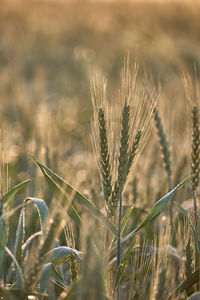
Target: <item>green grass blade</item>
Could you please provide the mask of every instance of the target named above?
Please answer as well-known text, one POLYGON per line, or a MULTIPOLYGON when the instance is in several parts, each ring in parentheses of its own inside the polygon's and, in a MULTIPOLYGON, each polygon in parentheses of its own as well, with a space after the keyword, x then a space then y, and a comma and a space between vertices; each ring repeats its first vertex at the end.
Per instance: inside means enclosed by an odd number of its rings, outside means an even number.
POLYGON ((4 220, 3 219, 11 217, 11 216, 17 212, 17 211, 25 206, 24 202, 23 204, 21 204, 12 209, 11 209, 5 213, 1 216, 0 215, 0 220, 4 220))
MULTIPOLYGON (((133 231, 122 239, 121 238, 121 243, 128 241, 131 238, 141 229, 145 226, 151 222, 157 217, 160 215, 160 214, 166 207, 177 190, 180 188, 190 180, 193 176, 194 175, 191 175, 186 178, 171 191, 154 204, 154 205, 147 214, 142 223, 133 231)), ((118 274, 117 274, 115 282, 115 286, 116 288, 121 279, 126 268, 131 255, 133 246, 134 246, 135 241, 136 240, 132 239, 121 261, 118 274)), ((112 249, 116 249, 116 245, 112 248, 112 249)))
MULTIPOLYGON (((194 176, 192 175, 191 175, 186 178, 171 191, 155 203, 146 216, 140 225, 134 230, 123 238, 121 239, 121 243, 123 243, 127 241, 131 238, 140 230, 155 219, 156 218, 162 213, 172 198, 177 190, 179 189, 189 181, 194 176)), ((113 247, 116 248, 116 245, 113 247)))
POLYGON ((41 229, 44 235, 46 231, 47 218, 48 220, 49 216, 49 211, 47 206, 44 200, 30 197, 29 197, 25 199, 25 203, 30 202, 28 203, 33 203, 36 208, 38 212, 40 223, 41 229))
MULTIPOLYGON (((40 278, 39 285, 39 293, 41 294, 45 293, 48 287, 49 281, 51 270, 51 263, 50 263, 43 265, 43 270, 40 278)), ((39 300, 42 300, 43 298, 43 296, 39 296, 39 300)))
POLYGON ((81 225, 81 221, 80 217, 75 209, 68 199, 71 197, 68 197, 62 187, 57 184, 47 173, 44 168, 41 167, 41 164, 37 163, 38 162, 34 160, 36 163, 40 168, 43 174, 43 175, 47 182, 52 192, 59 201, 61 201, 61 203, 68 206, 68 213, 71 219, 79 226, 81 225))
POLYGON ((42 172, 50 186, 53 192, 53 193, 57 193, 58 197, 64 198, 62 197, 68 198, 65 200, 69 201, 67 199, 73 196, 73 200, 71 201, 74 201, 91 213, 93 216, 106 226, 108 230, 114 234, 116 237, 117 235, 117 231, 114 225, 97 209, 95 205, 91 202, 83 195, 72 186, 69 184, 67 182, 52 171, 41 163, 33 158, 34 162, 39 166, 42 171, 42 172))
POLYGON ((80 260, 81 251, 80 253, 78 250, 63 246, 61 246, 56 248, 55 248, 51 250, 45 254, 48 258, 46 259, 49 261, 55 266, 59 265, 65 262, 73 253, 79 262, 80 260))
POLYGON ((0 218, 0 281, 4 282, 4 278, 5 262, 5 249, 7 242, 7 226, 5 221, 3 217, 1 220, 0 218))
MULTIPOLYGON (((121 234, 123 233, 126 226, 130 217, 131 217, 133 211, 135 207, 135 204, 133 204, 129 209, 126 214, 123 218, 121 224, 121 234)), ((110 249, 117 241, 117 238, 115 237, 112 242, 111 245, 110 249)))
POLYGON ((13 200, 16 193, 25 187, 26 187, 26 186, 31 180, 29 179, 27 180, 26 180, 19 184, 13 187, 2 197, 2 201, 3 203, 7 202, 9 206, 11 204, 12 200, 13 200))
POLYGON ((35 238, 43 236, 42 235, 42 231, 39 231, 35 233, 30 236, 22 246, 22 249, 23 257, 25 256, 26 252, 27 251, 29 247, 32 243, 35 238))
POLYGON ((14 255, 16 258, 19 264, 20 265, 21 265, 22 257, 22 247, 24 236, 24 207, 21 211, 18 224, 16 235, 16 238, 14 248, 14 255))

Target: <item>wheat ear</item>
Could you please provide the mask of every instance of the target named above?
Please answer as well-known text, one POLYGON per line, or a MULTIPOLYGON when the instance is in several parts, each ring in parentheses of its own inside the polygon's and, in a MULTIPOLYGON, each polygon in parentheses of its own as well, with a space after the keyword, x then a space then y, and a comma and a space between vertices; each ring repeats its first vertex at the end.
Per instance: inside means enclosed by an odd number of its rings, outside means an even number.
POLYGON ((199 181, 199 173, 200 159, 199 155, 200 147, 200 141, 199 122, 199 117, 198 110, 196 106, 194 106, 192 110, 192 154, 192 167, 191 165, 192 170, 192 174, 194 174, 193 178, 192 179, 193 201, 194 199, 194 208, 195 212, 197 210, 196 197, 196 189, 198 185, 199 181))
POLYGON ((101 172, 103 180, 103 185, 104 197, 107 202, 109 198, 109 195, 110 197, 112 191, 111 180, 111 176, 110 157, 108 148, 107 133, 106 124, 104 115, 104 111, 103 108, 100 108, 98 112, 99 131, 100 147, 100 156, 101 172))

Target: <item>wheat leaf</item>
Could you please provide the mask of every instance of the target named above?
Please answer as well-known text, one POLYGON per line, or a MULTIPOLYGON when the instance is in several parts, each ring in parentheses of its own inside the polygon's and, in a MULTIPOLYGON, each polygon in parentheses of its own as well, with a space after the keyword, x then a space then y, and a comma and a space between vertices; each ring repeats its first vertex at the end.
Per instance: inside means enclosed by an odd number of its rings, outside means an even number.
POLYGON ((0 218, 0 280, 3 280, 4 276, 4 272, 5 254, 5 249, 7 242, 7 226, 5 221, 3 217, 1 220, 0 218))
POLYGON ((15 194, 26 186, 31 180, 29 179, 27 180, 26 180, 19 184, 11 188, 10 189, 2 198, 2 202, 4 203, 6 202, 10 205, 12 201, 14 198, 15 194))
POLYGON ((54 265, 52 266, 56 266, 61 264, 68 260, 68 258, 71 256, 69 255, 75 254, 75 257, 79 259, 77 259, 79 262, 81 253, 81 252, 77 251, 79 250, 73 249, 65 246, 61 246, 56 248, 55 248, 46 253, 45 256, 47 256, 49 261, 54 265))
POLYGON ((73 200, 88 211, 97 219, 106 226, 108 230, 114 234, 116 237, 117 235, 117 231, 114 225, 97 209, 95 205, 91 202, 83 195, 72 186, 69 184, 67 182, 52 171, 41 163, 33 158, 34 162, 39 166, 48 182, 50 184, 55 188, 54 192, 61 193, 60 197, 65 197, 66 201, 71 196, 73 196, 73 200))
MULTIPOLYGON (((134 230, 123 238, 121 239, 121 243, 123 243, 127 241, 131 238, 140 230, 144 227, 151 222, 162 213, 170 201, 177 190, 179 189, 189 181, 194 176, 192 175, 191 175, 186 178, 171 191, 155 203, 146 216, 140 225, 134 230)), ((112 248, 112 249, 116 248, 116 245, 112 248)))
POLYGON ((41 229, 44 235, 46 231, 47 220, 49 217, 49 211, 47 206, 44 200, 36 198, 30 197, 29 197, 25 199, 25 203, 27 202, 32 203, 34 204, 38 212, 40 223, 41 229))
POLYGON ((24 235, 24 208, 23 208, 20 213, 20 215, 17 230, 16 234, 16 238, 14 248, 14 255, 16 258, 19 264, 20 265, 21 265, 22 253, 22 247, 24 235))

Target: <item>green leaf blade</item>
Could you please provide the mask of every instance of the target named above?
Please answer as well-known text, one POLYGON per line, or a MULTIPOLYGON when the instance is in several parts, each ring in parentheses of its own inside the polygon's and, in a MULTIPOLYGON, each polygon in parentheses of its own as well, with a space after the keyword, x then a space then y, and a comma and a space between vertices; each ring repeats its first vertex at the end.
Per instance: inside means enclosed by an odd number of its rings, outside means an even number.
POLYGON ((29 197, 25 199, 25 204, 26 202, 33 203, 37 210, 39 217, 41 228, 41 229, 44 235, 46 231, 46 227, 47 221, 49 217, 49 211, 47 206, 44 200, 36 198, 30 197, 29 197))
MULTIPOLYGON (((100 222, 106 226, 106 228, 116 236, 117 236, 117 231, 114 225, 97 209, 95 205, 91 202, 83 195, 72 186, 69 184, 67 182, 52 171, 34 158, 33 157, 34 162, 39 166, 43 174, 51 188, 53 193, 59 198, 61 199, 65 199, 67 204, 69 205, 69 203, 68 198, 72 198, 72 201, 74 201, 82 207, 86 209, 88 211, 100 222)), ((74 210, 73 205, 70 205, 69 208, 71 213, 71 217, 73 213, 73 218, 75 218, 76 217, 76 221, 80 226, 80 222, 77 218, 74 214, 74 210)))
POLYGON ((127 241, 132 237, 140 230, 144 227, 151 222, 161 214, 167 206, 168 204, 171 200, 177 190, 179 189, 190 180, 193 176, 194 175, 191 175, 186 178, 171 191, 155 203, 148 213, 147 214, 141 224, 134 230, 123 238, 121 239, 121 243, 123 243, 127 241))
POLYGON ((20 215, 17 230, 16 234, 16 238, 14 248, 14 255, 16 258, 19 264, 20 265, 21 265, 22 255, 22 246, 24 238, 24 209, 22 209, 20 213, 20 215))
POLYGON ((0 280, 3 281, 4 279, 5 256, 5 249, 7 242, 7 226, 5 221, 4 218, 1 218, 0 221, 0 280))
POLYGON ((22 182, 23 183, 18 184, 10 189, 2 198, 2 202, 4 203, 8 202, 7 203, 10 205, 16 193, 27 186, 30 183, 31 179, 29 179, 22 182))
POLYGON ((52 266, 56 266, 61 264, 68 260, 69 257, 73 254, 75 254, 75 257, 78 258, 78 262, 80 259, 81 252, 77 251, 79 250, 73 249, 65 246, 62 246, 55 248, 51 250, 47 253, 44 255, 47 256, 49 261, 54 265, 52 266))

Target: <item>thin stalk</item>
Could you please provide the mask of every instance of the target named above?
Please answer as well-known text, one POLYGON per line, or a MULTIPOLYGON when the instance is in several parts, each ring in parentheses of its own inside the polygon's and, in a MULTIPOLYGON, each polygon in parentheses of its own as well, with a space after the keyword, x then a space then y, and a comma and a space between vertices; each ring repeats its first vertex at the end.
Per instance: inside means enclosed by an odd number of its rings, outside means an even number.
POLYGON ((193 194, 193 203, 194 207, 195 219, 195 228, 197 224, 196 225, 197 221, 196 213, 197 211, 197 206, 196 195, 196 191, 194 191, 193 194))
MULTIPOLYGON (((121 271, 120 270, 120 260, 121 252, 120 254, 121 250, 120 246, 121 234, 121 226, 122 210, 122 195, 120 187, 119 189, 119 209, 118 226, 118 235, 117 252, 117 272, 121 271)), ((118 283, 117 290, 117 300, 121 299, 120 298, 120 294, 119 285, 118 283)))
MULTIPOLYGON (((172 231, 173 225, 173 216, 172 207, 172 203, 170 203, 169 208, 170 223, 170 227, 172 231)), ((168 191, 169 193, 172 189, 172 183, 171 174, 168 173, 168 191)))
POLYGON ((6 287, 6 280, 7 282, 6 273, 7 273, 6 270, 7 272, 6 267, 6 252, 4 249, 4 267, 3 265, 4 269, 3 282, 4 287, 6 287))

